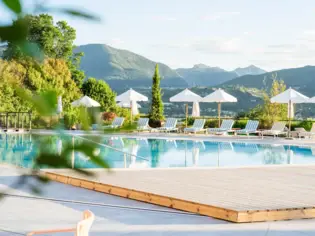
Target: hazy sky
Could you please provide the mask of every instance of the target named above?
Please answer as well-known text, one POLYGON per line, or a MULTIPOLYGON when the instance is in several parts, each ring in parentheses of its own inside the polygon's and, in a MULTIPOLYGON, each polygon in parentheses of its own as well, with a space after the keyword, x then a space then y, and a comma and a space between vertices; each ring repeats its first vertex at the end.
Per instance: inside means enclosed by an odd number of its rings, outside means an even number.
MULTIPOLYGON (((165 63, 173 68, 182 67, 191 67, 195 64, 200 63, 230 69, 254 64, 268 70, 302 66, 315 64, 315 0, 309 0, 52 0, 46 2, 59 6, 68 6, 79 9, 84 9, 101 17, 102 21, 98 23, 84 21, 60 15, 55 15, 57 20, 66 19, 77 31, 77 37, 76 44, 105 43, 115 47, 129 50, 154 60, 165 63)), ((4 22, 10 19, 9 15, 4 13, 0 5, 0 20, 4 22)), ((30 8, 32 0, 25 0, 25 7, 30 8)))

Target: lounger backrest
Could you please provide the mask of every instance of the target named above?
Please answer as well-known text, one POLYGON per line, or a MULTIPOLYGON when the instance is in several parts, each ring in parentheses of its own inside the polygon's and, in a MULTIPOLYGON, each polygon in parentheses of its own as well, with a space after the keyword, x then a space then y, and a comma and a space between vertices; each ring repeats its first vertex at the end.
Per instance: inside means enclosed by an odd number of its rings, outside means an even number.
POLYGON ((315 123, 313 123, 312 126, 311 130, 310 131, 310 132, 315 133, 315 123))
POLYGON ((286 126, 285 122, 275 122, 272 127, 271 130, 278 131, 283 131, 285 128, 285 124, 286 126))
POLYGON ((149 119, 147 118, 140 118, 138 121, 138 122, 137 126, 140 127, 144 127, 148 125, 149 119))
POLYGON ((177 121, 177 119, 175 118, 167 118, 165 125, 165 128, 172 128, 176 127, 177 121))
POLYGON ((90 229, 93 223, 95 217, 93 213, 92 212, 87 210, 83 212, 83 220, 78 223, 77 225, 77 229, 76 236, 88 236, 89 234, 90 229))
POLYGON ((121 117, 115 117, 114 122, 113 120, 112 126, 122 126, 123 123, 125 118, 121 117))
POLYGON ((245 130, 253 131, 257 130, 259 122, 257 121, 249 120, 246 125, 245 130))
POLYGON ((205 119, 196 119, 193 124, 193 128, 201 128, 202 129, 203 128, 205 123, 205 119))
POLYGON ((231 130, 233 126, 234 122, 234 120, 223 120, 220 128, 226 130, 231 130))

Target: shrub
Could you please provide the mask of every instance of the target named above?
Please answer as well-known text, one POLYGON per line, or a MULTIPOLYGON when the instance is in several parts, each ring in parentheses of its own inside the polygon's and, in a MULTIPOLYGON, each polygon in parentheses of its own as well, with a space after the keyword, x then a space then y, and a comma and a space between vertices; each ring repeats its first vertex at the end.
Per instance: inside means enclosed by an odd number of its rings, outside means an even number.
POLYGON ((79 114, 80 112, 78 108, 73 108, 73 107, 69 109, 69 110, 64 113, 64 121, 65 127, 70 129, 73 125, 78 124, 80 121, 80 114, 79 114))
POLYGON ((233 126, 233 128, 237 128, 244 129, 246 125, 248 120, 244 120, 246 119, 242 120, 236 120, 233 126))
MULTIPOLYGON (((294 130, 294 129, 300 127, 298 128, 303 128, 308 131, 311 129, 313 122, 314 121, 306 120, 304 121, 292 121, 291 125, 291 129, 294 130)), ((287 126, 288 128, 288 124, 287 122, 287 126)))
POLYGON ((205 128, 212 128, 217 127, 218 123, 218 120, 216 119, 209 119, 207 120, 206 120, 205 124, 205 128))
POLYGON ((113 112, 104 112, 102 115, 102 120, 107 122, 108 121, 112 121, 116 116, 117 115, 113 112))

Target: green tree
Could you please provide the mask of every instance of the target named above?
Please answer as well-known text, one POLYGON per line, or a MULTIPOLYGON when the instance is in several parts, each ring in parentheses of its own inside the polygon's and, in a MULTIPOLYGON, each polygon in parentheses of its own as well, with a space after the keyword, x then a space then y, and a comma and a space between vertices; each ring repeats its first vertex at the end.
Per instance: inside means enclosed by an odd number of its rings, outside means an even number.
POLYGON ((0 87, 1 91, 0 96, 0 111, 28 111, 32 109, 32 105, 19 97, 15 90, 14 85, 24 89, 26 93, 36 95, 46 91, 54 91, 63 98, 63 102, 65 113, 69 107, 71 102, 81 96, 81 92, 77 87, 75 83, 71 78, 71 74, 65 61, 58 59, 45 59, 43 63, 39 64, 29 59, 20 61, 12 60, 8 61, 4 60, 0 60, 0 87))
MULTIPOLYGON (((65 60, 69 67, 71 73, 71 77, 80 89, 84 78, 85 77, 84 72, 78 69, 80 64, 80 59, 83 55, 83 53, 79 53, 73 54, 74 42, 76 38, 76 33, 75 29, 68 25, 67 21, 58 21, 55 26, 53 17, 47 14, 41 14, 39 15, 26 15, 23 19, 27 26, 28 33, 26 38, 27 44, 34 46, 30 49, 38 53, 31 53, 38 55, 43 54, 44 58, 61 59, 65 60)), ((4 52, 3 55, 5 59, 13 59, 20 60, 29 58, 29 54, 25 50, 21 44, 17 44, 9 41, 7 48, 4 52)), ((20 19, 13 22, 13 26, 19 24, 20 19)))
MULTIPOLYGON (((54 114, 56 110, 56 105, 57 95, 56 91, 51 91, 37 92, 36 88, 44 84, 39 80, 41 76, 49 71, 49 67, 46 72, 42 65, 30 60, 34 65, 29 66, 23 61, 14 61, 6 62, 0 61, 0 109, 3 109, 1 102, 8 102, 8 96, 1 97, 3 90, 13 98, 17 95, 11 102, 20 105, 27 103, 37 111, 40 117, 54 114), (28 86, 25 80, 25 73, 29 73, 33 76, 28 86), (31 86, 36 91, 30 91, 31 86)), ((94 142, 72 142, 65 136, 69 140, 62 145, 62 149, 60 153, 52 153, 48 146, 50 142, 42 137, 36 140, 36 145, 38 149, 32 166, 27 175, 22 175, 17 182, 10 186, 14 188, 28 183, 29 174, 39 181, 35 184, 32 177, 32 183, 29 183, 29 187, 37 194, 40 190, 40 183, 47 183, 48 179, 40 174, 38 170, 43 166, 53 168, 72 168, 71 163, 68 161, 70 157, 69 153, 74 150, 89 156, 92 162, 103 168, 109 168, 104 156, 93 152, 97 146, 93 143, 98 141, 99 138, 95 137, 94 142)), ((23 17, 26 13, 23 8, 20 0, 7 0, 2 2, 5 12, 9 12, 12 17, 18 20, 11 24, 3 25, 0 26, 0 43, 4 42, 9 46, 7 53, 18 52, 22 58, 29 57, 29 59, 36 59, 43 54, 43 49, 36 44, 30 42, 28 24, 23 17)), ((46 6, 42 6, 35 1, 29 1, 35 3, 34 12, 43 11, 52 11, 92 20, 99 20, 99 18, 83 12, 68 8, 51 8, 46 6)), ((66 81, 64 89, 72 95, 69 96, 76 96, 75 92, 68 91, 67 85, 70 89, 74 83, 70 76, 70 81, 66 81)), ((78 173, 92 176, 93 173, 75 167, 72 169, 78 173)), ((80 117, 85 123, 86 109, 80 109, 80 117)), ((54 80, 54 75, 45 77, 48 83, 54 80)), ((63 132, 57 132, 59 137, 64 136, 63 132)), ((11 107, 16 111, 18 108, 15 104, 11 107)), ((55 64, 52 60, 48 66, 52 66, 55 64)), ((88 125, 82 125, 83 129, 87 129, 88 125)), ((50 37, 47 33, 44 37, 50 37)), ((74 90, 78 90, 75 85, 74 90)), ((4 196, 0 192, 0 197, 4 196)), ((62 84, 61 81, 56 84, 62 84)), ((58 74, 62 75, 63 71, 58 74)))
POLYGON ((84 82, 82 86, 82 90, 84 94, 99 102, 101 104, 101 108, 105 111, 111 111, 115 109, 116 105, 115 99, 116 95, 116 93, 112 91, 109 85, 105 82, 100 80, 96 80, 95 78, 90 78, 84 82))
POLYGON ((155 69, 154 75, 153 75, 152 94, 152 100, 150 112, 149 116, 151 120, 156 121, 158 121, 164 119, 163 112, 164 114, 164 106, 163 104, 161 91, 160 84, 161 76, 160 78, 158 64, 156 64, 155 69))
POLYGON ((270 98, 275 96, 279 94, 284 91, 285 91, 286 87, 283 80, 279 80, 277 79, 277 75, 276 74, 272 76, 273 81, 269 92, 265 91, 263 93, 263 99, 264 103, 252 109, 249 113, 249 118, 254 119, 258 119, 261 121, 261 125, 265 128, 269 127, 271 126, 273 122, 280 120, 285 120, 287 115, 287 106, 284 104, 275 104, 270 102, 270 98))

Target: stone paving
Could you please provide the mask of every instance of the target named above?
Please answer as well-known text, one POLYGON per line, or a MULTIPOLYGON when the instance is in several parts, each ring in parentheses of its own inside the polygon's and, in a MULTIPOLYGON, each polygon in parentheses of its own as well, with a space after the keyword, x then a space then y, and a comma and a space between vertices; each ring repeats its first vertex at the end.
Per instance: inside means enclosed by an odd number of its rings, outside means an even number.
MULTIPOLYGON (((1 213, 0 220, 0 236, 15 235, 22 235, 31 230, 35 230, 68 227, 73 227, 80 218, 83 210, 88 209, 94 212, 96 219, 94 223, 90 234, 91 236, 112 235, 138 235, 143 236, 148 235, 152 236, 165 235, 195 235, 199 236, 206 235, 232 236, 245 235, 292 236, 315 235, 315 220, 307 220, 285 221, 260 223, 242 224, 237 224, 229 223, 207 217, 192 215, 187 215, 172 213, 145 211, 103 207, 69 203, 27 199, 20 197, 6 197, 0 201, 0 209, 1 213), (16 233, 3 231, 4 230, 18 232, 16 233)), ((148 208, 158 210, 170 210, 165 208, 100 193, 53 182, 43 187, 41 197, 72 200, 129 206, 141 208, 148 208)), ((26 196, 34 196, 26 186, 12 189, 10 187, 17 179, 20 174, 17 169, 7 166, 0 167, 0 190, 10 194, 16 194, 26 196)), ((56 234, 59 235, 72 235, 70 234, 56 234)))

